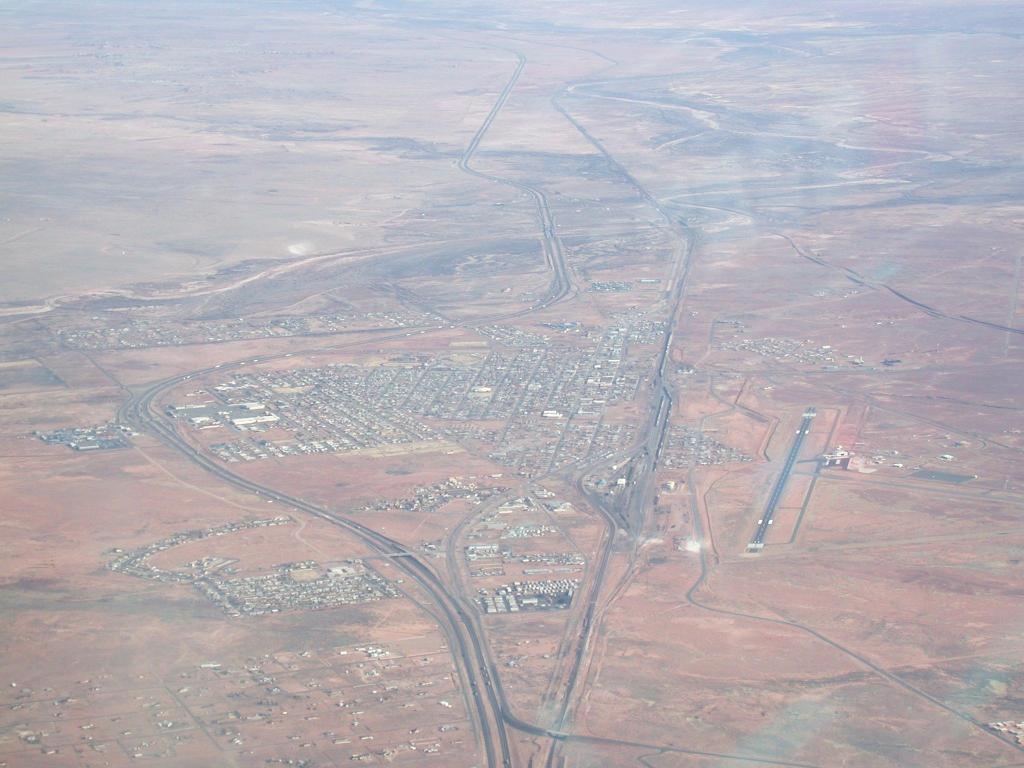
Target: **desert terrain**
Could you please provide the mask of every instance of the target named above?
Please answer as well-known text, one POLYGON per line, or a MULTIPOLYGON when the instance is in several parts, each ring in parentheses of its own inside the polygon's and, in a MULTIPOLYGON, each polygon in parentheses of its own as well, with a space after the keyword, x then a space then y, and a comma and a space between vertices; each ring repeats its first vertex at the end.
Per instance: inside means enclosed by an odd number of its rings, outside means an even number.
POLYGON ((1005 768, 1024 765, 1024 213, 1022 19, 1014 2, 764 3, 395 1, 110 3, 21 3, 0 10, 0 534, 0 767, 453 766, 457 768, 836 768, 1005 768))

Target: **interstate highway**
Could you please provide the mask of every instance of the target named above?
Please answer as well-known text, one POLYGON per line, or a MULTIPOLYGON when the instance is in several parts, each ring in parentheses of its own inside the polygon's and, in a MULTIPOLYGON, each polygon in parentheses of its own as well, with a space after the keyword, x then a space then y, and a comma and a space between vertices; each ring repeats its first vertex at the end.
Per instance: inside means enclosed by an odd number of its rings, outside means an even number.
POLYGON ((470 703, 476 711, 487 764, 491 768, 512 768, 512 755, 504 724, 504 705, 494 687, 488 658, 475 626, 465 610, 433 571, 400 543, 358 523, 302 500, 253 482, 231 472, 214 460, 207 457, 182 438, 154 407, 154 401, 163 393, 182 382, 218 369, 229 369, 248 363, 263 362, 285 355, 268 355, 261 357, 223 364, 156 382, 126 402, 119 411, 118 422, 156 436, 196 465, 234 486, 315 516, 348 530, 380 554, 390 555, 395 566, 423 588, 429 597, 430 605, 426 606, 446 627, 452 647, 466 680, 470 703))

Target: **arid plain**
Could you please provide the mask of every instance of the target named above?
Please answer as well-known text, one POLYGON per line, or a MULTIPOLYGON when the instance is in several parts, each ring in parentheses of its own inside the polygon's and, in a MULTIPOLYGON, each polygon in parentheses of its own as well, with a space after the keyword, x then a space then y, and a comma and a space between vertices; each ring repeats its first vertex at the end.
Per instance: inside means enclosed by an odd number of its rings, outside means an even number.
POLYGON ((0 10, 0 523, 0 767, 421 765, 508 768, 799 766, 803 768, 1007 768, 1024 765, 1024 368, 1021 16, 1014 3, 864 2, 762 4, 366 2, 20 3, 0 10))

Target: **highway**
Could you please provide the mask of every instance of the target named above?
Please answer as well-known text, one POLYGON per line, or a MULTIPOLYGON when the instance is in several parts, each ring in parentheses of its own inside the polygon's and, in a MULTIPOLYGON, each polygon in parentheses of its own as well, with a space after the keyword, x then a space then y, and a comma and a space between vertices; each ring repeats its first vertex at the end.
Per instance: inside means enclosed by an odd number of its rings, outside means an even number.
MULTIPOLYGON (((602 496, 586 488, 585 479, 596 467, 589 467, 578 474, 575 480, 576 489, 605 520, 607 528, 595 561, 594 574, 587 591, 579 632, 579 637, 566 678, 563 696, 558 708, 554 726, 550 734, 565 734, 570 724, 570 713, 576 687, 579 681, 600 606, 606 573, 620 529, 627 534, 631 545, 630 559, 632 560, 643 530, 660 449, 669 425, 673 399, 666 383, 662 381, 663 365, 659 365, 657 377, 653 385, 654 395, 645 432, 646 438, 632 454, 633 468, 633 479, 623 497, 610 507, 602 496)), ((562 736, 554 739, 545 764, 549 768, 555 765, 557 745, 566 738, 562 736)), ((666 354, 671 342, 671 330, 665 336, 663 349, 666 354)), ((619 584, 613 593, 618 592, 624 584, 619 584)))
MULTIPOLYGON (((512 754, 504 724, 534 735, 559 738, 555 733, 518 719, 509 711, 499 680, 491 662, 476 615, 455 596, 434 571, 400 543, 354 521, 302 500, 248 480, 202 454, 189 444, 153 405, 159 396, 183 381, 217 371, 221 372, 250 363, 265 362, 286 355, 278 354, 225 363, 162 380, 130 398, 119 410, 118 421, 142 432, 148 432, 158 437, 196 465, 234 486, 317 517, 351 532, 377 553, 385 556, 428 594, 434 614, 443 623, 469 692, 489 768, 512 768, 512 754)), ((547 296, 532 306, 506 317, 529 313, 553 304, 569 295, 572 285, 546 196, 533 187, 480 172, 469 165, 485 135, 507 100, 526 65, 526 58, 517 52, 517 66, 460 159, 459 168, 472 175, 519 189, 533 197, 540 217, 545 258, 553 276, 547 296)), ((409 336, 414 332, 406 331, 383 338, 409 336)))
POLYGON ((755 533, 747 547, 747 551, 756 552, 763 549, 765 537, 778 504, 782 497, 790 475, 797 461, 803 442, 810 430, 816 415, 816 409, 812 407, 806 410, 791 447, 782 470, 772 490, 755 533))
MULTIPOLYGON (((546 195, 539 189, 524 183, 492 175, 473 168, 471 162, 482 141, 511 94, 527 63, 526 57, 518 51, 514 51, 518 61, 515 69, 484 120, 465 149, 458 163, 458 168, 468 174, 492 182, 512 187, 528 194, 534 200, 540 224, 545 261, 552 274, 552 280, 547 293, 541 300, 519 312, 501 316, 502 319, 520 316, 550 306, 567 297, 572 289, 572 283, 566 263, 562 244, 557 234, 553 218, 546 195)), ((474 320, 474 322, 492 321, 494 317, 474 320)))
MULTIPOLYGON (((182 382, 215 372, 222 373, 244 365, 266 362, 292 354, 296 351, 231 361, 161 380, 130 396, 118 412, 119 422, 156 436, 195 465, 238 488, 321 519, 350 532, 422 588, 430 602, 426 609, 443 625, 464 681, 489 768, 511 768, 513 758, 505 726, 551 740, 553 746, 568 740, 587 740, 562 730, 568 721, 575 690, 581 674, 600 607, 606 571, 620 530, 630 535, 632 559, 644 521, 664 434, 668 428, 673 399, 664 376, 694 241, 688 229, 668 214, 568 113, 564 113, 573 125, 608 158, 662 216, 677 242, 670 288, 666 293, 668 327, 660 347, 651 388, 651 401, 641 443, 624 459, 633 461, 633 483, 611 508, 603 499, 583 487, 583 477, 607 465, 607 461, 576 470, 575 481, 608 525, 597 559, 580 620, 579 638, 568 666, 553 728, 545 727, 516 718, 509 707, 496 669, 490 660, 482 625, 472 606, 467 606, 425 562, 401 543, 341 515, 239 476, 186 441, 166 416, 153 406, 161 395, 182 382)), ((513 187, 529 194, 537 206, 546 261, 553 274, 548 294, 527 309, 500 316, 506 318, 527 314, 551 305, 571 295, 573 285, 546 196, 535 187, 477 171, 470 164, 485 135, 509 97, 526 65, 526 58, 517 52, 518 64, 459 161, 460 170, 480 178, 513 187)), ((407 329, 374 340, 405 337, 443 327, 407 329)), ((338 349, 368 343, 354 341, 331 348, 338 349)), ((547 759, 550 766, 556 754, 553 748, 547 759)), ((473 324, 494 320, 476 318, 473 324)))
MULTIPOLYGON (((632 481, 626 493, 610 507, 603 498, 586 487, 586 479, 598 466, 578 469, 574 481, 577 489, 605 519, 607 528, 595 561, 594 573, 587 590, 577 644, 565 679, 564 692, 554 720, 556 726, 546 732, 553 739, 545 764, 549 768, 557 764, 559 744, 574 738, 566 732, 572 723, 570 715, 576 687, 580 679, 600 608, 606 573, 620 530, 627 534, 630 544, 629 559, 634 561, 646 520, 646 513, 654 486, 654 474, 669 425, 673 402, 672 392, 665 376, 671 350, 674 329, 678 319, 696 240, 691 230, 662 206, 638 180, 607 151, 603 145, 555 97, 551 103, 565 118, 605 159, 665 221, 665 228, 674 239, 673 270, 665 299, 667 304, 666 330, 660 345, 650 390, 650 408, 640 433, 644 437, 632 453, 633 469, 632 481)), ((617 594, 625 585, 628 572, 610 594, 617 594)))
MULTIPOLYGON (((505 725, 531 735, 551 739, 553 744, 568 741, 619 743, 614 739, 601 739, 570 734, 559 727, 549 728, 530 723, 516 716, 509 707, 496 670, 490 659, 479 618, 471 608, 467 609, 433 570, 404 545, 357 522, 300 499, 254 482, 232 472, 219 462, 204 455, 182 437, 171 422, 154 405, 161 395, 184 381, 216 372, 220 373, 249 364, 271 361, 294 353, 284 353, 228 362, 165 379, 152 384, 126 401, 118 411, 118 422, 157 437, 195 465, 237 488, 318 518, 349 531, 375 552, 382 555, 425 591, 430 600, 430 612, 442 624, 466 683, 468 698, 474 707, 488 767, 512 768, 513 762, 505 725)), ((612 549, 616 527, 612 527, 602 549, 591 592, 585 608, 581 641, 576 650, 562 701, 560 721, 565 719, 587 647, 605 571, 612 549)), ((590 498, 601 513, 610 514, 599 500, 590 498)), ((681 753, 715 755, 710 753, 678 749, 681 753)), ((352 342, 343 346, 356 346, 366 342, 352 342)), ((394 336, 413 335, 409 331, 394 336)), ((609 517, 610 524, 615 526, 614 517, 609 517)))
MULTIPOLYGON (((198 467, 237 488, 316 517, 348 531, 419 586, 425 595, 424 608, 438 621, 448 638, 489 768, 512 768, 513 756, 505 726, 552 741, 546 765, 556 765, 560 745, 568 741, 630 745, 638 748, 783 765, 793 764, 588 736, 570 733, 577 686, 584 680, 591 641, 605 605, 628 584, 629 569, 610 591, 605 583, 612 556, 628 542, 627 556, 632 565, 646 530, 657 471, 675 400, 666 373, 696 239, 684 223, 664 207, 555 99, 553 104, 663 219, 675 242, 671 278, 658 310, 666 314, 666 330, 660 344, 649 392, 649 406, 639 425, 640 441, 626 453, 585 467, 577 467, 568 475, 579 492, 605 520, 606 530, 594 559, 591 577, 580 597, 578 636, 562 672, 560 696, 547 727, 519 719, 510 709, 488 646, 482 620, 470 603, 462 598, 453 576, 451 586, 414 552, 399 542, 342 515, 244 478, 194 448, 156 406, 161 395, 187 379, 287 356, 276 354, 225 363, 158 381, 131 396, 118 412, 120 422, 157 437, 198 467), (630 485, 611 500, 587 486, 587 477, 608 468, 610 461, 630 463, 630 485)), ((511 95, 527 64, 526 57, 516 51, 517 65, 457 163, 460 169, 470 175, 528 193, 537 208, 545 261, 553 276, 546 294, 531 306, 508 314, 456 323, 463 326, 526 315, 570 297, 574 287, 547 198, 539 188, 476 170, 471 164, 487 133, 511 95)), ((760 548, 814 418, 815 409, 808 409, 749 546, 760 548)), ((434 331, 443 325, 379 336, 375 341, 434 331)), ((696 605, 693 594, 700 581, 686 595, 696 605)), ((335 347, 356 346, 368 342, 360 341, 335 347)))
POLYGON ((356 522, 299 499, 261 485, 235 474, 204 456, 180 437, 173 426, 165 424, 152 409, 153 400, 162 392, 176 384, 176 379, 159 386, 150 388, 127 410, 125 422, 135 428, 158 436, 192 462, 234 486, 315 516, 349 531, 376 552, 390 557, 392 563, 423 588, 446 626, 453 650, 459 657, 477 716, 488 765, 512 768, 511 753, 506 733, 501 723, 503 709, 491 682, 486 656, 481 641, 464 609, 434 572, 402 544, 356 522))
MULTIPOLYGON (((389 557, 390 562, 425 591, 434 609, 431 613, 440 620, 447 635, 469 692, 489 768, 512 768, 512 755, 504 725, 505 707, 495 688, 490 664, 480 635, 470 616, 439 577, 411 551, 398 542, 354 521, 300 499, 258 484, 232 472, 219 462, 206 456, 181 437, 174 426, 152 406, 159 396, 184 381, 216 371, 221 373, 244 365, 286 357, 290 352, 234 361, 164 379, 131 396, 118 410, 118 421, 140 432, 146 432, 159 438, 189 461, 235 487, 317 517, 347 530, 377 553, 389 557)), ((415 332, 406 331, 391 336, 409 336, 415 332)), ((353 342, 339 347, 356 346, 366 342, 353 342)))
MULTIPOLYGON (((159 438, 194 464, 233 486, 322 519, 349 531, 374 551, 389 558, 390 562, 424 590, 430 600, 431 613, 443 624, 469 695, 489 768, 511 768, 513 763, 505 723, 533 735, 558 738, 559 734, 518 719, 509 710, 485 645, 482 630, 472 609, 467 609, 431 568, 400 543, 354 521, 300 499, 246 479, 196 450, 153 406, 161 394, 187 380, 215 372, 223 373, 243 365, 270 361, 294 353, 282 353, 226 362, 155 382, 139 393, 133 393, 118 411, 118 421, 140 432, 147 432, 159 438)), ((526 58, 517 52, 518 64, 483 123, 474 136, 459 162, 459 167, 468 174, 521 189, 532 197, 540 215, 545 257, 553 276, 550 290, 541 301, 511 316, 525 314, 550 305, 569 295, 572 287, 561 243, 556 234, 552 215, 545 194, 530 186, 488 175, 472 168, 469 164, 487 131, 506 102, 526 64, 526 58)), ((429 330, 421 329, 392 334, 378 339, 403 337, 429 330)), ((355 346, 366 342, 354 342, 335 347, 355 346)))

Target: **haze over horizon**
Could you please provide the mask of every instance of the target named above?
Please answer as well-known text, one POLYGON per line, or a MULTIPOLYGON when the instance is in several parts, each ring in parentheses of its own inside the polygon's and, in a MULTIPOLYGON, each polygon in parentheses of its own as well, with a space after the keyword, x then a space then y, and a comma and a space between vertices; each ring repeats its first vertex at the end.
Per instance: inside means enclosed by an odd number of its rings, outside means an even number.
POLYGON ((926 0, 769 3, 412 1, 18 2, 0 7, 0 541, 0 768, 441 765, 460 768, 694 768, 779 765, 806 768, 995 768, 1024 762, 1023 526, 1024 176, 1021 4, 926 0))

